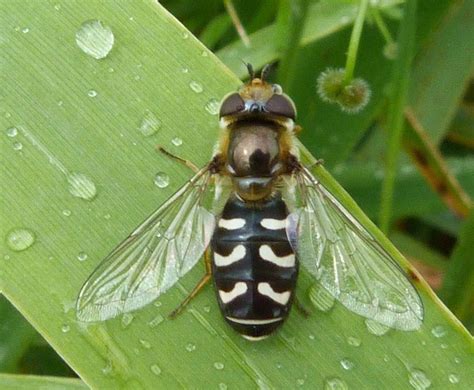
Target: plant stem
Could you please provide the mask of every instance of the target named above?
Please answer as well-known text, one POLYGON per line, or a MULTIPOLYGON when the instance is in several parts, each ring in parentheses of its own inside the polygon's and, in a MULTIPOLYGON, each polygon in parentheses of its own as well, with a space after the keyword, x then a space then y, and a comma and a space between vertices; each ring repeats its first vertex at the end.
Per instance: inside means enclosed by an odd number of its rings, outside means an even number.
POLYGON ((224 0, 224 5, 228 13, 231 18, 234 25, 242 41, 247 48, 251 47, 251 43, 249 38, 242 24, 233 4, 231 0, 224 0))
POLYGON ((359 7, 354 25, 352 30, 347 56, 345 70, 345 75, 344 84, 349 84, 352 80, 356 61, 357 57, 357 53, 364 21, 369 1, 370 0, 362 0, 359 7))
POLYGON ((394 40, 383 19, 377 7, 371 7, 371 12, 377 27, 387 43, 390 44, 394 42, 394 40))

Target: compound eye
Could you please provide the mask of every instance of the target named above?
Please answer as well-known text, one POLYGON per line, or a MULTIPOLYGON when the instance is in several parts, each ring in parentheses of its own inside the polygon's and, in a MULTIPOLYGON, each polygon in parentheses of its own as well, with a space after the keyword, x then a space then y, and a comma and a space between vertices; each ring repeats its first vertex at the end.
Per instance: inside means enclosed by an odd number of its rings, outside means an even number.
POLYGON ((275 94, 269 99, 265 105, 266 112, 273 114, 289 118, 295 120, 296 116, 296 111, 293 102, 289 98, 284 95, 275 94))
POLYGON ((234 93, 225 98, 225 99, 222 103, 220 108, 219 117, 221 117, 238 113, 244 110, 245 106, 245 102, 244 101, 239 94, 240 93, 234 93))

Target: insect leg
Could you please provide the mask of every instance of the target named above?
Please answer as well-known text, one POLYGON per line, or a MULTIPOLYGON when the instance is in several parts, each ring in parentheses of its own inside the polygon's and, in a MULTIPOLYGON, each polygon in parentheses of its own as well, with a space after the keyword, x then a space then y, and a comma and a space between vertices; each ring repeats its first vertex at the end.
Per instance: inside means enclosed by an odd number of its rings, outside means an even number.
POLYGON ((175 155, 168 151, 164 148, 158 144, 157 149, 157 150, 169 157, 185 165, 189 168, 195 173, 196 173, 200 170, 199 169, 195 164, 190 161, 175 155))
POLYGON ((177 317, 188 303, 192 300, 207 283, 210 279, 212 274, 211 261, 211 257, 210 248, 207 248, 204 254, 205 267, 206 271, 205 275, 199 281, 191 292, 178 307, 169 314, 169 318, 173 319, 177 317))

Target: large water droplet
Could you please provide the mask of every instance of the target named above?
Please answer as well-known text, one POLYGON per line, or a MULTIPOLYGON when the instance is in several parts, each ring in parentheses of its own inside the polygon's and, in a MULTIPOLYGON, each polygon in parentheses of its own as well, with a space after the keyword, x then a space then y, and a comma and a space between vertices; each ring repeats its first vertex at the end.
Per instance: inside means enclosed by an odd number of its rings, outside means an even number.
POLYGON ((440 338, 445 336, 447 332, 445 328, 441 325, 436 325, 438 326, 433 327, 431 331, 432 335, 437 338, 440 338))
POLYGON ((196 346, 194 344, 190 343, 188 343, 185 348, 187 348, 185 349, 189 352, 193 352, 196 348, 196 346))
POLYGON ((361 340, 359 338, 351 336, 350 335, 347 339, 348 344, 355 347, 359 347, 361 344, 361 340))
POLYGON ((16 127, 11 127, 6 130, 6 133, 8 137, 16 137, 18 133, 18 131, 16 127))
POLYGON ((97 91, 96 91, 92 89, 90 90, 89 90, 87 94, 88 94, 89 97, 96 97, 98 95, 97 91))
POLYGON ((409 375, 409 382, 412 387, 417 390, 423 390, 429 388, 431 385, 431 381, 426 375, 424 371, 414 368, 410 370, 409 375))
POLYGON ((15 151, 19 151, 23 149, 23 144, 20 142, 14 142, 13 144, 13 148, 15 151))
POLYGON ((75 197, 87 200, 91 200, 97 195, 97 191, 94 183, 89 177, 84 174, 80 173, 72 173, 67 176, 69 186, 68 191, 75 197))
POLYGON ((152 112, 150 110, 146 110, 139 127, 139 131, 146 137, 148 137, 156 133, 161 127, 162 123, 160 119, 152 112))
POLYGON ((82 262, 86 260, 87 260, 88 256, 89 255, 85 252, 82 251, 78 253, 77 258, 78 260, 82 262))
POLYGON ((449 374, 448 379, 450 383, 455 384, 459 383, 460 379, 458 375, 453 373, 451 374, 449 374))
POLYGON ((173 145, 177 146, 181 146, 183 144, 183 140, 182 139, 178 137, 174 137, 171 141, 173 145))
POLYGON ((325 380, 324 385, 324 390, 348 390, 348 385, 341 379, 336 377, 332 377, 325 380))
POLYGON ((217 99, 213 98, 207 102, 205 106, 205 110, 210 114, 212 115, 216 115, 219 113, 220 105, 219 101, 217 99))
POLYGON ((23 27, 21 31, 23 31, 21 32, 25 34, 29 32, 31 30, 27 27, 24 27, 24 29, 23 27))
POLYGON ((164 321, 164 320, 163 316, 159 315, 158 315, 152 319, 148 323, 148 324, 150 328, 154 328, 156 327, 164 321))
POLYGON ((314 306, 319 310, 326 312, 330 310, 333 306, 335 301, 334 297, 320 284, 315 284, 310 288, 309 293, 309 297, 314 306))
POLYGON ((192 81, 189 83, 189 87, 196 93, 201 93, 203 92, 203 88, 201 84, 196 81, 192 81))
POLYGON ((389 327, 378 322, 372 320, 366 319, 365 322, 366 327, 369 332, 370 333, 377 336, 381 336, 385 334, 389 331, 389 327))
POLYGON ((15 251, 22 251, 28 248, 34 244, 35 240, 35 234, 31 231, 27 229, 23 228, 18 228, 12 230, 8 233, 6 238, 6 242, 9 248, 15 251))
POLYGON ((158 172, 155 176, 154 182, 156 186, 157 186, 160 188, 164 188, 168 186, 170 181, 169 175, 164 172, 158 172))
POLYGON ((344 368, 346 370, 350 370, 354 368, 354 364, 350 359, 346 358, 342 359, 341 359, 340 363, 342 368, 344 368))
POLYGON ((162 370, 161 369, 157 364, 154 364, 150 366, 150 369, 153 374, 157 375, 157 376, 161 374, 162 370))
POLYGON ((152 348, 151 347, 151 343, 149 341, 142 339, 139 340, 139 341, 143 348, 148 349, 152 348))
POLYGON ((112 31, 109 26, 103 25, 101 21, 97 20, 91 20, 84 22, 76 33, 76 43, 83 52, 96 59, 101 59, 106 57, 112 48, 114 43, 114 36, 112 31))
POLYGON ((221 370, 224 369, 224 364, 221 362, 216 362, 215 361, 214 366, 217 370, 221 370))
POLYGON ((134 318, 133 314, 129 313, 124 313, 121 319, 121 325, 123 329, 127 328, 130 325, 134 318))

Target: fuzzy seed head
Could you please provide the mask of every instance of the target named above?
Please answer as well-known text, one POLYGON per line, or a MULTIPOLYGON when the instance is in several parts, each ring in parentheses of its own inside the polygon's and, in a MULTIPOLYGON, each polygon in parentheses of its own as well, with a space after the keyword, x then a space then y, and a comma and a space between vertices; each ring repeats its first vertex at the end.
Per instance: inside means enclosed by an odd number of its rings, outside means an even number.
POLYGON ((343 92, 339 96, 338 103, 342 110, 347 113, 354 114, 361 111, 368 103, 370 99, 371 93, 370 87, 368 83, 364 80, 360 78, 352 80, 350 84, 344 87, 343 92))
POLYGON ((344 82, 345 70, 342 68, 336 69, 332 68, 328 68, 320 74, 317 79, 317 92, 321 99, 326 102, 331 103, 337 103, 340 95, 344 87, 344 82))

